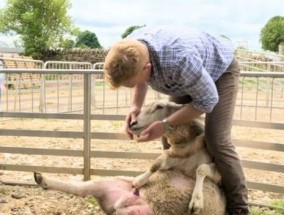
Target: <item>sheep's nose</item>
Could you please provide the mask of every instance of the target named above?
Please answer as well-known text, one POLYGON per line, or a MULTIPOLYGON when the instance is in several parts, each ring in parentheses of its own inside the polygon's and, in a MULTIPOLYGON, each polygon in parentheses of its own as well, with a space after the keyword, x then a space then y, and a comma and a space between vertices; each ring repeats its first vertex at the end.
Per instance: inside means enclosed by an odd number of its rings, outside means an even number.
POLYGON ((137 121, 132 121, 130 124, 129 128, 130 127, 131 130, 137 123, 137 121))

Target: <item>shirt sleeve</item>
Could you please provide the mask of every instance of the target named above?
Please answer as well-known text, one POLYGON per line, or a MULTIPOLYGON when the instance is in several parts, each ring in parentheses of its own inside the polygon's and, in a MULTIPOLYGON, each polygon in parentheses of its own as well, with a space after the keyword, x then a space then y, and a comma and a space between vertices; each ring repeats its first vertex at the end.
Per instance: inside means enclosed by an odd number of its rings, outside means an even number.
POLYGON ((176 77, 178 77, 177 81, 183 92, 191 96, 192 100, 192 104, 194 108, 202 112, 208 113, 212 111, 214 107, 217 103, 219 99, 218 91, 214 82, 210 75, 203 66, 201 57, 194 53, 189 54, 191 55, 184 56, 178 61, 177 70, 174 72, 179 73, 176 77))

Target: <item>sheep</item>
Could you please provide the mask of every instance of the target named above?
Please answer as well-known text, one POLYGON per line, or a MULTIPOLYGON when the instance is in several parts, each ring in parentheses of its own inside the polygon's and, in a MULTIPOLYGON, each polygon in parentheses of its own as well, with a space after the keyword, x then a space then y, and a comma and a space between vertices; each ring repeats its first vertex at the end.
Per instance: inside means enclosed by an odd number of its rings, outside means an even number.
MULTIPOLYGON (((82 182, 63 181, 55 179, 39 173, 34 173, 35 181, 42 187, 66 192, 84 197, 90 195, 96 198, 101 208, 106 214, 121 215, 183 215, 187 214, 214 215, 224 215, 226 212, 226 204, 224 194, 216 182, 220 180, 216 169, 204 147, 202 124, 198 121, 193 121, 185 125, 177 126, 176 131, 172 133, 167 131, 165 134, 172 146, 169 150, 165 150, 154 163, 152 170, 134 178, 118 176, 114 177, 105 177, 101 179, 82 182), (181 136, 185 135, 193 140, 185 142, 181 136), (213 176, 210 181, 208 178, 204 179, 208 175, 213 176), (181 144, 175 145, 177 140, 181 141, 181 144), (195 184, 195 172, 196 171, 197 179, 195 184), (165 164, 170 164, 166 168, 165 164), (193 146, 191 148, 189 142, 193 146), (198 161, 197 157, 201 157, 198 161)), ((138 134, 153 121, 163 119, 183 106, 172 103, 155 102, 146 106, 139 115, 137 122, 131 125, 131 129, 138 134)))
MULTIPOLYGON (((212 181, 217 184, 221 183, 221 176, 206 149, 204 136, 203 125, 197 118, 184 124, 176 126, 175 129, 165 129, 164 137, 166 137, 171 147, 160 155, 146 172, 136 177, 132 183, 133 187, 139 188, 146 184, 151 176, 158 171, 165 170, 172 168, 182 171, 186 175, 195 179, 196 179, 196 184, 194 188, 191 200, 189 204, 189 211, 191 211, 195 214, 200 214, 204 206, 203 193, 203 185, 205 177, 207 177, 212 181)), ((173 103, 165 103, 156 101, 149 104, 142 113, 137 116, 137 121, 130 125, 131 130, 138 135, 139 135, 141 131, 155 121, 164 119, 184 106, 173 103)))
MULTIPOLYGON (((86 181, 70 181, 55 179, 46 175, 38 173, 34 173, 35 180, 39 185, 45 189, 51 189, 61 191, 83 197, 92 196, 96 199, 103 212, 108 215, 183 215, 188 214, 188 206, 194 186, 195 182, 192 178, 186 176, 180 171, 172 169, 173 170, 159 171, 152 176, 147 184, 137 190, 132 188, 133 177, 124 177, 120 176, 112 177, 104 177, 101 179, 86 181)), ((224 203, 223 195, 217 185, 210 181, 204 183, 204 207, 200 215, 215 215, 224 214, 223 211, 224 203)))

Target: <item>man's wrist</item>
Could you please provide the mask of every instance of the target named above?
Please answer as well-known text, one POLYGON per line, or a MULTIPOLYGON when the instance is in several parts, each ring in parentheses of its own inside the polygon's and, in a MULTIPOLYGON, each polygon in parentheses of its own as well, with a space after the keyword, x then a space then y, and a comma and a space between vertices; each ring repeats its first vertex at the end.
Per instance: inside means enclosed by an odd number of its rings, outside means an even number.
POLYGON ((170 125, 167 118, 166 118, 161 121, 163 125, 165 131, 175 131, 176 129, 176 127, 172 125, 170 125))

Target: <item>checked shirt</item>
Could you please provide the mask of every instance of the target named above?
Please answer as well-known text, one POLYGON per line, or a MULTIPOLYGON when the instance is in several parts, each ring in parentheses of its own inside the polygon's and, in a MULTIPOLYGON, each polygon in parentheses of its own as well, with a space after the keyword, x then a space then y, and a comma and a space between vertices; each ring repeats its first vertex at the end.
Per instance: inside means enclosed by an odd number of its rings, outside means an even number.
POLYGON ((128 37, 130 39, 136 39, 146 44, 149 50, 152 67, 151 77, 147 82, 153 89, 164 94, 177 97, 188 95, 192 97, 192 105, 198 110, 204 112, 211 112, 218 101, 218 94, 215 83, 218 79, 227 69, 233 60, 234 50, 232 43, 226 38, 211 35, 205 32, 199 31, 189 28, 157 27, 143 27, 132 32, 128 37))

